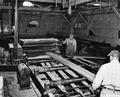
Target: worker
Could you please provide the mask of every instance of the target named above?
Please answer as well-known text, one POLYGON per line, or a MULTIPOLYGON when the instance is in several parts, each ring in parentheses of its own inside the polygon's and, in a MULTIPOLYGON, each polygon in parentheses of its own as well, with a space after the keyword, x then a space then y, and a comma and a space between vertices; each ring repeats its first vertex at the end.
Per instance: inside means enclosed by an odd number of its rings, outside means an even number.
POLYGON ((63 44, 66 44, 66 53, 65 51, 66 55, 66 56, 71 57, 73 57, 74 53, 75 55, 76 49, 76 41, 72 33, 71 35, 70 33, 69 38, 65 39, 65 41, 63 41, 63 44))
POLYGON ((120 64, 119 59, 120 55, 119 51, 115 50, 112 50, 108 55, 110 59, 110 62, 105 64, 101 66, 96 75, 93 81, 92 86, 93 90, 95 90, 102 86, 102 91, 101 89, 100 97, 120 97, 120 64))

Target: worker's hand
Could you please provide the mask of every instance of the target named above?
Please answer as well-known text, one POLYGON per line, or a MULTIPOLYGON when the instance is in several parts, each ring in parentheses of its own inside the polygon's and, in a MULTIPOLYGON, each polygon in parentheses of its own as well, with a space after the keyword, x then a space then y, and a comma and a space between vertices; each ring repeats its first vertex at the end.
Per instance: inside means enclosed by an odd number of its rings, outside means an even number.
POLYGON ((100 96, 101 89, 100 91, 99 87, 98 89, 94 90, 95 95, 98 97, 100 96))

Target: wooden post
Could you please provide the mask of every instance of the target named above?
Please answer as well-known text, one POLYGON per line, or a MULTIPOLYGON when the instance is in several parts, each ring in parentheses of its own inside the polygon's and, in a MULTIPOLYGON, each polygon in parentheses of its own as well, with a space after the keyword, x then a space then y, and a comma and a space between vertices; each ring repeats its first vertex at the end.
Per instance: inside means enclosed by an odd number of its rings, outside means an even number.
POLYGON ((13 51, 14 55, 14 58, 17 59, 17 55, 18 43, 18 0, 15 0, 15 25, 14 38, 14 53, 13 51))
POLYGON ((55 0, 55 7, 59 7, 58 6, 57 4, 58 0, 55 0))
MULTIPOLYGON (((11 27, 12 29, 11 24, 11 10, 9 10, 9 32, 11 35, 11 27)), ((10 2, 9 5, 10 7, 10 2)))
POLYGON ((0 14, 1 18, 1 34, 3 34, 3 11, 1 9, 1 16, 0 14))

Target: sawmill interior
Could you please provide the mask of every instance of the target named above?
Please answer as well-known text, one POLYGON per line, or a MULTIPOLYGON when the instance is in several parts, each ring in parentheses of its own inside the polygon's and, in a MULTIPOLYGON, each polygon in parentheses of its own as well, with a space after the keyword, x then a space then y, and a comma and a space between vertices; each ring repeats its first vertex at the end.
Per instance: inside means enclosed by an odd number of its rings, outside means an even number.
POLYGON ((116 50, 120 51, 120 0, 0 0, 0 97, 100 97, 100 92, 92 90, 92 85, 94 78, 101 66, 109 61, 109 57, 107 56, 111 50, 116 50), (74 40, 75 49, 76 50, 72 51, 72 47, 67 48, 67 40, 70 34, 74 40), (71 53, 70 57, 67 53, 71 53))

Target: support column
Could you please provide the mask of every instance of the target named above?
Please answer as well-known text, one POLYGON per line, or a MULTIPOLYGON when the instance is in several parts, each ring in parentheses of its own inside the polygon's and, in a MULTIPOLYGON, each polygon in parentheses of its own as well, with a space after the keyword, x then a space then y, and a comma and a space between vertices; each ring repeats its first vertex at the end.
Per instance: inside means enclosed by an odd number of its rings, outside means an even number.
POLYGON ((9 10, 9 32, 11 35, 11 27, 12 29, 11 24, 11 10, 9 10))
POLYGON ((1 9, 1 16, 0 14, 1 20, 1 34, 3 34, 3 11, 1 9))
POLYGON ((14 58, 17 59, 18 57, 18 52, 17 54, 18 50, 17 52, 18 48, 18 0, 15 0, 15 25, 14 38, 14 53, 13 51, 14 55, 14 58))

